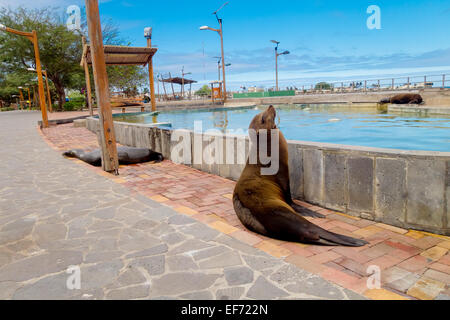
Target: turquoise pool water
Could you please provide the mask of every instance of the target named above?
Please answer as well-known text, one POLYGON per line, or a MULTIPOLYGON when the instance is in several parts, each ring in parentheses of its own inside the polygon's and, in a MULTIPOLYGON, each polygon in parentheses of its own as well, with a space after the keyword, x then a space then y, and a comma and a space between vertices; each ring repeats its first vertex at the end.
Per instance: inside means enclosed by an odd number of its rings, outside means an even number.
MULTIPOLYGON (((279 119, 279 127, 288 140, 295 140, 342 144, 347 145, 410 150, 439 151, 450 152, 450 116, 423 117, 412 115, 403 115, 387 114, 377 110, 375 106, 350 108, 346 106, 324 105, 291 105, 289 106, 276 106, 279 119)), ((223 131, 241 129, 246 131, 252 118, 266 108, 265 106, 247 108, 191 110, 163 112, 155 117, 143 114, 135 114, 115 117, 116 121, 136 123, 171 122, 173 129, 194 129, 194 121, 202 121, 203 130, 216 129, 223 131)))

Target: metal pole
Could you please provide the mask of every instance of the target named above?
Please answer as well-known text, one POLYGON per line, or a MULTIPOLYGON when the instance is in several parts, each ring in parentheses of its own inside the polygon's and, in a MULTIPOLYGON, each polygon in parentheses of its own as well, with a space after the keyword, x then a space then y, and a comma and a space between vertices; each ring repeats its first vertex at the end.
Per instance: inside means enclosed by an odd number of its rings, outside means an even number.
POLYGON ((89 34, 91 42, 91 52, 97 98, 97 104, 99 108, 100 128, 100 143, 102 154, 102 166, 104 171, 116 173, 114 174, 119 175, 119 165, 117 151, 117 147, 115 135, 111 107, 109 86, 107 74, 103 41, 99 10, 98 4, 98 0, 86 0, 86 10, 89 34))
POLYGON ((396 89, 395 88, 395 80, 396 79, 392 78, 392 90, 396 89))
MULTIPOLYGON (((149 79, 150 91, 151 99, 152 111, 155 112, 156 110, 156 102, 155 93, 154 82, 153 63, 153 56, 148 63, 149 75, 149 79)), ((147 46, 150 48, 152 48, 152 37, 151 34, 148 38, 147 36, 147 46)))
POLYGON ((276 91, 280 90, 279 89, 278 80, 278 55, 277 48, 275 48, 275 56, 276 60, 275 58, 276 70, 276 91))
POLYGON ((160 83, 158 75, 157 77, 158 91, 158 101, 161 101, 160 96, 160 83))
POLYGON ((442 88, 445 89, 445 81, 446 77, 444 73, 443 77, 442 88))
POLYGON ((224 104, 227 100, 226 81, 225 69, 225 65, 226 65, 224 52, 223 35, 223 30, 222 19, 219 19, 220 29, 221 46, 222 62, 223 83, 223 94, 224 96, 223 98, 224 104))
POLYGON ((181 90, 182 94, 182 98, 184 101, 184 68, 183 66, 182 73, 182 86, 181 90))

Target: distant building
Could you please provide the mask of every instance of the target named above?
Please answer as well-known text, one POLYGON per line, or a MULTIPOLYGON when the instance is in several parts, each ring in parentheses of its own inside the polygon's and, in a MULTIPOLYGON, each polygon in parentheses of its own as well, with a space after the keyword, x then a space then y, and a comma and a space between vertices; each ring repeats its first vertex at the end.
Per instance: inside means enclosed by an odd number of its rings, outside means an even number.
POLYGON ((259 88, 255 86, 253 87, 249 87, 248 90, 249 93, 264 92, 264 88, 259 88))

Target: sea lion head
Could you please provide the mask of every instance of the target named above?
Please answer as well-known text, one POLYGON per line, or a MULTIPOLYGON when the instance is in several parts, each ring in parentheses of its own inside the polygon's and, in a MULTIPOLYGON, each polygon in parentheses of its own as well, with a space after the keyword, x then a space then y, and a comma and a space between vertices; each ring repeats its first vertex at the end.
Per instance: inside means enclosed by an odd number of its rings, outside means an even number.
POLYGON ((249 129, 253 129, 254 130, 258 133, 261 129, 271 130, 272 129, 277 129, 276 123, 275 122, 276 116, 276 112, 275 108, 271 105, 267 110, 255 116, 250 125, 249 129))

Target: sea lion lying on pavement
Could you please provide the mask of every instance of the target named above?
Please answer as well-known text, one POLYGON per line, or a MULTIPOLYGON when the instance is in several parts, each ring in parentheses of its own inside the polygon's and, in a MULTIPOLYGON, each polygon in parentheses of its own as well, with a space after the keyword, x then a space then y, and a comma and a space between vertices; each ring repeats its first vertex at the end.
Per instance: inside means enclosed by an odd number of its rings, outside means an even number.
POLYGON ((418 94, 413 94, 407 93, 405 94, 399 94, 394 96, 390 98, 386 98, 380 101, 381 104, 387 104, 385 103, 396 104, 422 104, 423 102, 423 98, 418 94))
MULTIPOLYGON (((288 161, 288 145, 282 133, 279 130, 279 168, 278 173, 271 175, 262 175, 261 168, 268 166, 262 165, 258 156, 257 164, 250 164, 249 160, 235 188, 233 196, 234 209, 241 222, 250 230, 263 235, 281 240, 309 243, 315 243, 328 245, 359 246, 365 246, 367 242, 327 231, 309 222, 304 216, 317 216, 314 212, 295 204, 291 197, 288 161)), ((266 111, 256 116, 250 124, 250 129, 256 130, 256 137, 260 139, 260 130, 267 129, 267 146, 268 153, 272 154, 271 137, 271 130, 278 130, 275 123, 276 111, 272 105, 266 111)), ((259 141, 252 148, 251 152, 259 152, 259 141)))
MULTIPOLYGON (((135 148, 127 147, 119 147, 117 148, 119 164, 124 165, 143 163, 153 161, 159 162, 163 161, 163 157, 160 153, 154 152, 148 149, 135 148)), ((101 166, 101 153, 100 149, 95 150, 91 152, 87 153, 84 151, 79 149, 75 149, 63 153, 63 156, 79 159, 94 166, 101 166)))

